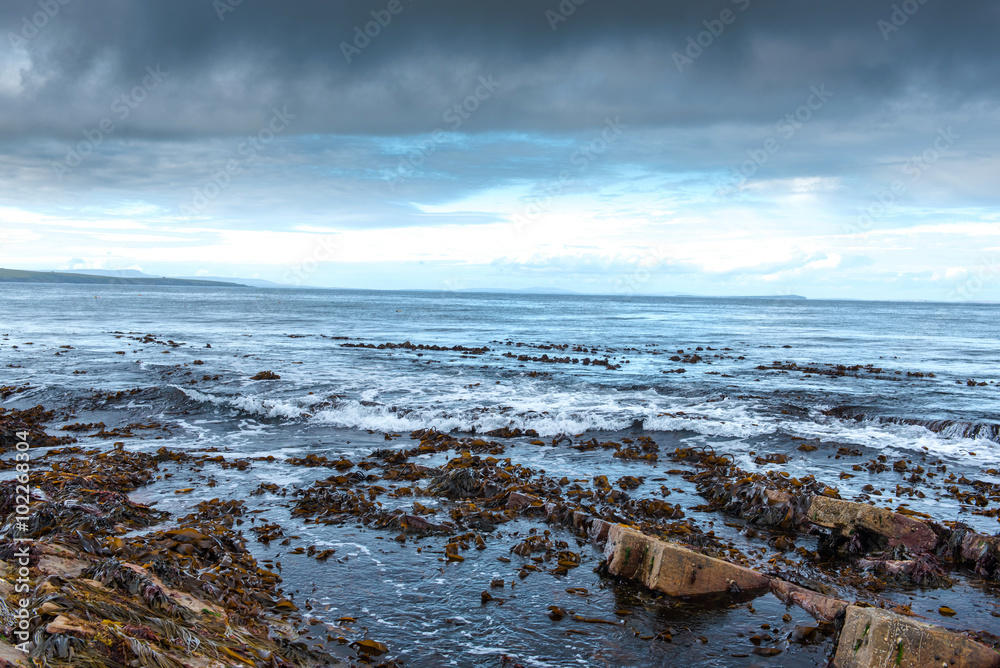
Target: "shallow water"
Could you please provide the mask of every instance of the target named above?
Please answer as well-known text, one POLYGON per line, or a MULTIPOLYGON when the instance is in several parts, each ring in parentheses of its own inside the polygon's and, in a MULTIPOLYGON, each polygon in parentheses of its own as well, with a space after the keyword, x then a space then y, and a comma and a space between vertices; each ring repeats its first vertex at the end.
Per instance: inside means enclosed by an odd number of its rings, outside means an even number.
MULTIPOLYGON (((285 586, 315 619, 330 625, 345 614, 358 620, 331 634, 357 639, 367 631, 409 665, 497 666, 505 653, 526 666, 655 665, 824 665, 830 640, 806 646, 784 642, 796 624, 813 624, 807 615, 767 595, 745 603, 708 606, 652 597, 592 572, 600 557, 597 546, 576 545, 585 562, 562 577, 542 572, 516 578, 522 558, 508 552, 528 531, 548 528, 538 520, 521 519, 500 526, 484 551, 469 550, 463 563, 443 562, 440 537, 396 543, 392 532, 304 523, 290 517, 287 497, 248 494, 263 481, 298 489, 330 475, 330 469, 294 467, 281 460, 311 453, 360 461, 378 448, 413 447, 405 432, 422 428, 481 432, 507 426, 536 430, 546 442, 559 433, 606 440, 637 433, 652 435, 664 451, 700 443, 733 454, 740 468, 814 475, 853 499, 870 483, 879 505, 908 507, 995 533, 998 522, 945 492, 939 479, 922 499, 906 494, 901 475, 852 470, 880 454, 975 479, 997 481, 987 469, 1000 467, 998 424, 1000 307, 988 305, 868 303, 733 299, 673 299, 419 293, 5 285, 0 294, 0 384, 30 386, 5 398, 4 406, 61 408, 61 422, 162 423, 125 441, 130 450, 226 448, 229 458, 274 455, 275 462, 256 462, 247 471, 211 469, 188 481, 182 473, 136 491, 133 498, 182 515, 201 500, 240 498, 298 538, 292 545, 332 547, 337 553, 325 563, 248 539, 259 558, 281 560, 285 586), (490 349, 482 352, 362 348, 345 345, 403 343, 490 349), (773 659, 754 654, 748 637, 761 634, 760 624, 771 624, 769 645, 785 650, 773 659), (620 625, 548 619, 550 604, 620 625), (481 604, 480 594, 495 576, 508 581, 495 603, 481 604), (766 453, 789 454, 787 464, 758 466, 753 457, 766 453), (281 380, 249 380, 264 369, 276 372, 281 380), (673 642, 648 638, 673 627, 673 642), (588 588, 585 598, 565 591, 572 586, 588 588), (585 357, 622 368, 581 364, 585 357), (568 363, 516 359, 546 356, 568 363), (810 453, 796 449, 805 441, 818 447, 810 453), (138 389, 119 398, 105 393, 138 389), (842 457, 840 447, 861 453, 842 457)), ((532 446, 525 438, 510 440, 505 457, 558 478, 645 476, 633 497, 658 495, 661 484, 673 489, 668 500, 691 508, 703 502, 664 458, 656 465, 612 459, 608 451, 532 446)), ((890 589, 881 595, 940 622, 996 631, 996 593, 964 575, 951 590, 890 589), (930 612, 945 603, 960 613, 951 621, 930 612)), ((719 514, 688 512, 692 521, 765 560, 775 551, 719 514)), ((409 507, 413 498, 380 496, 386 507, 409 507)), ((80 445, 110 448, 115 439, 82 437, 80 445)), ((547 527, 574 547, 577 539, 568 531, 547 527)), ((449 458, 440 453, 418 463, 438 466, 449 458)))

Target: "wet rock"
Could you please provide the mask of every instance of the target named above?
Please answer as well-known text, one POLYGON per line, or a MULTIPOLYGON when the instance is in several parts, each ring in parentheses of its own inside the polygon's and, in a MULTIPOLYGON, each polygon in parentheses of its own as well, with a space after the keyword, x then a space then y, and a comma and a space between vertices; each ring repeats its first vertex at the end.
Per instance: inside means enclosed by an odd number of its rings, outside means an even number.
POLYGON ((859 567, 869 569, 879 574, 902 581, 928 586, 945 586, 950 583, 944 571, 931 554, 922 554, 920 558, 905 560, 877 559, 861 559, 856 563, 859 567))
POLYGON ((456 529, 453 525, 433 523, 421 517, 415 515, 399 513, 388 516, 375 525, 379 528, 396 528, 401 530, 405 533, 419 534, 442 533, 451 533, 456 529))
POLYGON ((844 625, 839 639, 834 661, 835 668, 924 668, 934 666, 945 666, 949 668, 995 668, 1000 666, 1000 654, 962 634, 880 609, 851 606, 846 609, 844 625))
POLYGON ((731 592, 763 591, 768 589, 770 579, 762 574, 747 568, 700 554, 674 543, 670 543, 656 539, 619 524, 611 526, 605 550, 608 572, 617 576, 638 581, 651 589, 673 596, 693 596, 731 592))
POLYGON ((537 497, 519 492, 513 491, 508 496, 506 507, 508 510, 520 511, 534 503, 540 504, 540 501, 537 497))
POLYGON ((588 536, 593 542, 600 543, 607 540, 611 529, 614 525, 607 521, 596 519, 594 519, 590 524, 588 528, 588 536))
POLYGON ((889 539, 890 545, 894 542, 919 551, 931 551, 937 544, 937 535, 921 521, 878 507, 819 496, 814 498, 808 512, 808 518, 814 524, 836 530, 843 535, 850 536, 858 527, 889 539))
POLYGON ((957 547, 958 557, 967 562, 972 562, 977 573, 982 576, 991 578, 995 580, 1000 579, 1000 536, 986 536, 972 531, 968 531, 962 535, 957 547))
POLYGON ((770 590, 784 603, 797 605, 815 618, 826 621, 833 621, 848 607, 848 603, 832 597, 823 595, 818 593, 778 579, 772 579, 770 583, 770 590))

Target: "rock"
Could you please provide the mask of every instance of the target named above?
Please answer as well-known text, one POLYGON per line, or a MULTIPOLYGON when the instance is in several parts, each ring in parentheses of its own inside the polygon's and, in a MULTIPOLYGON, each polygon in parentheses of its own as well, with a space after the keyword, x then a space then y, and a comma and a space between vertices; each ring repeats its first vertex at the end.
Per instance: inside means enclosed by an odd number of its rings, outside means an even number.
POLYGON ((613 524, 604 520, 594 519, 591 523, 588 529, 588 536, 590 540, 596 543, 600 543, 607 540, 610 530, 613 524))
POLYGON ((933 584, 941 587, 949 582, 944 570, 933 555, 923 554, 919 558, 907 560, 873 559, 859 559, 856 563, 860 568, 870 569, 874 572, 904 581, 920 584, 933 584))
POLYGON ((83 635, 93 635, 93 631, 82 625, 76 623, 69 618, 63 615, 58 615, 55 619, 46 626, 46 632, 50 634, 69 633, 77 633, 83 635))
POLYGON ((77 558, 75 554, 69 550, 56 545, 41 543, 36 543, 39 547, 39 557, 38 567, 41 571, 67 578, 77 577, 85 570, 86 564, 77 558))
POLYGON ((763 590, 768 589, 770 580, 767 576, 747 568, 700 554, 676 544, 655 539, 620 524, 611 525, 605 549, 608 571, 613 575, 638 581, 651 589, 673 596, 694 596, 718 593, 763 590))
POLYGON ((539 501, 538 497, 518 492, 510 492, 506 506, 507 509, 518 511, 531 504, 539 501))
POLYGON ((927 525, 920 521, 883 508, 821 496, 815 496, 808 512, 808 518, 814 524, 825 527, 835 529, 844 535, 850 535, 854 528, 859 527, 887 538, 914 550, 927 551, 932 550, 937 544, 937 536, 927 525))
POLYGON ((454 531, 455 527, 452 525, 433 523, 422 517, 410 514, 402 514, 393 517, 384 525, 401 529, 405 533, 449 533, 454 531))
POLYGON ((997 668, 1000 664, 1000 654, 964 635, 877 608, 863 608, 851 605, 847 608, 844 625, 839 639, 834 661, 835 668, 925 668, 939 666, 950 668, 997 668))
POLYGON ((826 621, 832 621, 848 607, 848 603, 792 584, 779 579, 772 579, 770 583, 771 591, 786 604, 795 604, 816 618, 826 621))
POLYGON ((962 559, 975 563, 975 570, 979 575, 996 578, 1000 573, 1000 536, 987 536, 970 531, 963 536, 959 548, 959 553, 962 559))
POLYGON ((17 649, 12 645, 0 640, 0 668, 6 668, 9 666, 28 666, 27 662, 28 658, 26 654, 17 649))

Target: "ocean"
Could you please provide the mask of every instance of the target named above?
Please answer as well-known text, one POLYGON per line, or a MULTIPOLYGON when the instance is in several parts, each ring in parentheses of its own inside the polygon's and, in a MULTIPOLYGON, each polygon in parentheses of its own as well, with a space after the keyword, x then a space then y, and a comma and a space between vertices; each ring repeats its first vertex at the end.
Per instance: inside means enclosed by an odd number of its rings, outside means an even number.
MULTIPOLYGON (((605 453, 571 449, 570 443, 647 435, 666 448, 700 446, 727 453, 747 471, 774 468, 756 461, 760 453, 787 453, 782 469, 794 476, 812 475, 837 487, 845 499, 876 492, 878 505, 907 507, 994 534, 998 521, 952 495, 927 493, 922 499, 850 465, 884 455, 887 460, 932 460, 952 473, 995 482, 1000 460, 1000 305, 731 298, 480 294, 476 293, 4 284, 0 297, 0 384, 13 388, 2 405, 22 408, 40 404, 59 413, 49 432, 70 423, 159 424, 124 440, 127 450, 221 451, 228 458, 274 456, 247 469, 207 470, 189 494, 174 494, 180 482, 165 478, 131 496, 180 515, 199 500, 245 498, 307 544, 336 549, 335 558, 323 564, 273 545, 253 544, 261 559, 281 559, 286 586, 310 606, 319 626, 349 615, 408 665, 494 666, 506 654, 530 666, 657 665, 695 661, 700 665, 750 665, 761 656, 738 657, 726 639, 787 611, 775 599, 716 611, 655 602, 593 573, 600 548, 582 548, 587 565, 562 577, 534 574, 516 586, 503 606, 482 606, 479 595, 494 577, 510 577, 508 544, 492 546, 462 564, 444 563, 369 527, 305 524, 290 515, 284 495, 250 492, 267 482, 295 491, 331 474, 330 470, 288 465, 286 459, 314 454, 360 461, 378 449, 413 447, 409 432, 428 428, 469 437, 505 428, 533 434, 510 439, 506 456, 551 476, 587 479, 602 473, 612 480, 641 470, 644 480, 633 496, 658 488, 668 461, 652 465, 613 460, 605 453), (628 620, 624 625, 583 624, 578 634, 546 617, 547 607, 579 599, 566 588, 589 587, 586 616, 628 620), (657 644, 641 636, 683 624, 691 638, 657 644), (278 379, 252 380, 267 370, 278 379)), ((946 595, 964 625, 995 626, 990 600, 970 580, 950 591, 880 593, 919 602, 946 595)), ((820 665, 828 648, 821 644, 785 652, 782 665, 820 665)), ((709 512, 692 516, 744 545, 754 540, 709 512)), ((86 446, 110 448, 119 437, 79 436, 86 446)), ((520 520, 503 526, 501 533, 527 532, 532 524, 520 520)), ((413 499, 384 497, 385 507, 408 507, 413 499)), ((683 484, 670 501, 699 498, 683 484)), ((449 458, 435 453, 420 461, 430 467, 449 458)))

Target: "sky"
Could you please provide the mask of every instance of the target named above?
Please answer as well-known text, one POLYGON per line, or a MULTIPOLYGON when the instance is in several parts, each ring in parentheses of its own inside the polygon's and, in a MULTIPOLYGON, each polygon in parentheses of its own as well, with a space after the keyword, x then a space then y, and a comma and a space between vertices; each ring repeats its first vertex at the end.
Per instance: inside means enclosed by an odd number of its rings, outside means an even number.
POLYGON ((812 298, 1000 301, 1000 3, 977 0, 727 0, 666 2, 605 0, 389 0, 321 2, 317 0, 8 0, 0 6, 0 266, 23 269, 137 269, 154 275, 252 277, 298 285, 380 289, 557 288, 601 294, 803 295, 812 298))

